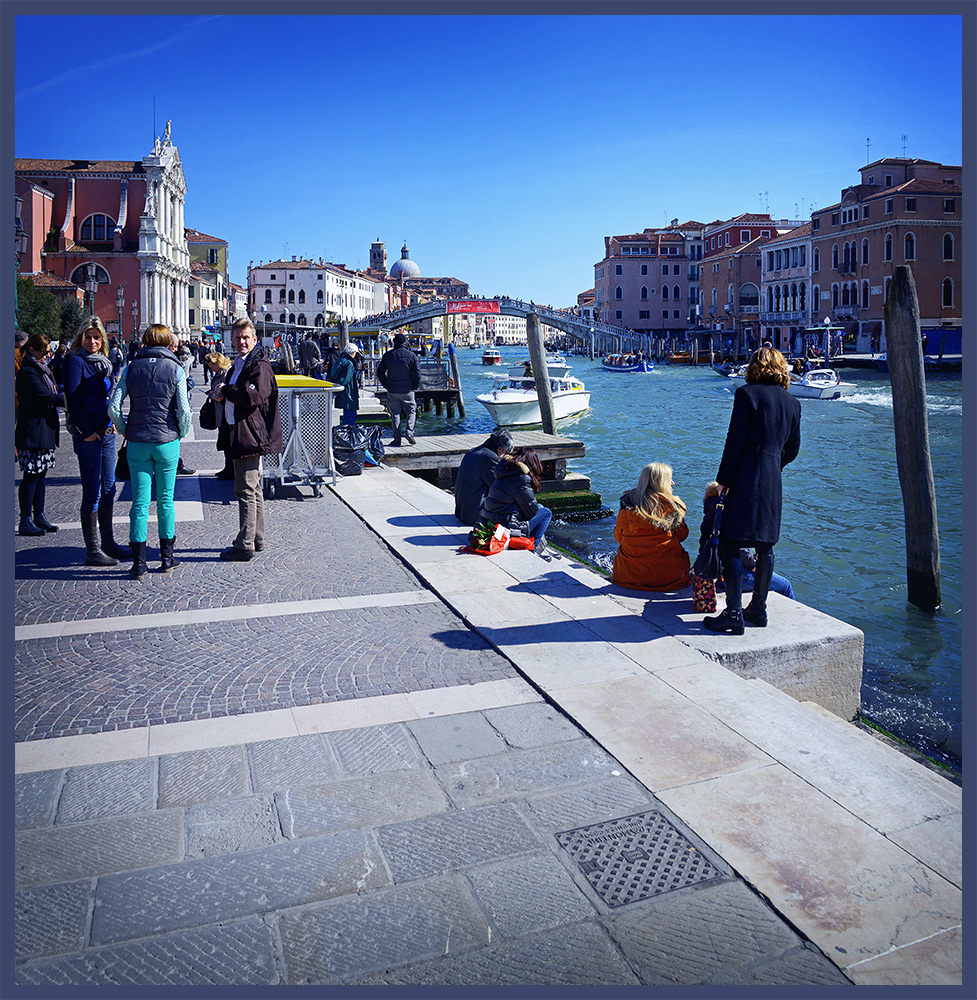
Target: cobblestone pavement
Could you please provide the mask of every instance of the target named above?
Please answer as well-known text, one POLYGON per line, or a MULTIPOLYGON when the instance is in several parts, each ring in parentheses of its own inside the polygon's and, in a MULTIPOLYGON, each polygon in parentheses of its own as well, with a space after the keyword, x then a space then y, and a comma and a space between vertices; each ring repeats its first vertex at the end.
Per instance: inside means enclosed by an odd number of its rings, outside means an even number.
MULTIPOLYGON (((557 708, 535 701, 395 723, 18 774, 15 780, 15 967, 3 974, 20 986, 378 984, 507 985, 849 984, 835 966, 800 936, 652 794, 557 708)), ((125 569, 85 569, 79 528, 17 542, 16 625, 41 629, 17 640, 15 721, 18 741, 439 688, 517 677, 513 665, 464 626, 335 495, 294 489, 268 505, 268 550, 250 563, 223 565, 215 556, 237 527, 231 484, 199 479, 200 520, 178 521, 178 554, 185 562, 172 574, 129 581, 125 569), (363 598, 363 607, 297 608, 293 601, 363 598), (264 609, 260 617, 230 622, 226 613, 247 604, 264 609), (204 616, 177 626, 167 616, 188 609, 204 616), (77 623, 70 634, 53 634, 64 621, 77 623)), ((76 522, 80 490, 70 448, 63 447, 49 490, 48 514, 56 523, 76 522)), ((189 464, 208 469, 205 442, 185 448, 189 464)), ((180 486, 192 516, 197 479, 180 486)))

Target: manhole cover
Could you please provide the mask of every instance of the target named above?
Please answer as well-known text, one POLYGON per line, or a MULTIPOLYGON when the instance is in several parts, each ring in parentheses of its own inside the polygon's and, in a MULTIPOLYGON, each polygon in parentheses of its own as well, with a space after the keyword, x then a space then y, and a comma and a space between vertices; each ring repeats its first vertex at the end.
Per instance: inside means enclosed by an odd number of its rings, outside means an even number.
POLYGON ((717 878, 721 874, 660 812, 652 811, 587 826, 556 834, 557 841, 573 859, 593 889, 609 907, 618 907, 693 884, 717 878))

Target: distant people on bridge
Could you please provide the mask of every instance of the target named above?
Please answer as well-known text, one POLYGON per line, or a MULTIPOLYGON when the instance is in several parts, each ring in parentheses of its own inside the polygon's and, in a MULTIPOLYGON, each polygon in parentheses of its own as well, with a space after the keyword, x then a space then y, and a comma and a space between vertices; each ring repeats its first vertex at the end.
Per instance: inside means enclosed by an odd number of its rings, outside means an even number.
POLYGON ((546 560, 551 559, 545 543, 545 532, 552 518, 551 511, 536 500, 536 495, 540 490, 543 472, 541 463, 535 449, 523 446, 502 455, 496 466, 493 482, 483 500, 479 514, 479 521, 491 524, 501 524, 517 535, 532 536, 536 553, 546 560))
POLYGON ((720 493, 728 489, 720 534, 727 605, 721 615, 703 619, 703 625, 710 631, 743 635, 745 621, 763 628, 767 623, 766 599, 770 588, 774 565, 773 546, 779 541, 782 507, 781 468, 795 459, 800 448, 800 402, 787 391, 790 378, 788 366, 781 352, 772 348, 762 348, 753 354, 746 371, 746 384, 737 388, 717 480, 720 493), (756 549, 755 578, 750 606, 743 610, 744 567, 739 550, 746 548, 756 549))
POLYGON ((477 523, 483 499, 495 480, 495 471, 501 457, 512 449, 512 440, 509 431, 504 428, 496 428, 484 442, 466 452, 457 471, 454 487, 455 517, 463 524, 471 527, 477 523))
POLYGON ((358 352, 354 344, 348 342, 343 351, 331 365, 328 376, 329 380, 343 387, 343 391, 336 395, 336 403, 343 411, 340 423, 344 425, 355 425, 357 418, 359 395, 356 369, 354 359, 358 352))
POLYGON ((687 508, 681 498, 674 494, 673 469, 665 463, 647 464, 642 470, 636 487, 622 495, 614 535, 619 547, 613 563, 612 582, 625 588, 660 592, 674 592, 690 585, 690 557, 681 545, 690 532, 685 522, 687 508))
POLYGON ((409 444, 415 444, 414 431, 417 407, 415 393, 420 384, 420 374, 416 356, 409 348, 407 335, 398 332, 393 339, 393 347, 383 353, 377 368, 377 378, 387 391, 387 406, 391 415, 392 443, 394 447, 402 447, 402 437, 406 437, 409 444))

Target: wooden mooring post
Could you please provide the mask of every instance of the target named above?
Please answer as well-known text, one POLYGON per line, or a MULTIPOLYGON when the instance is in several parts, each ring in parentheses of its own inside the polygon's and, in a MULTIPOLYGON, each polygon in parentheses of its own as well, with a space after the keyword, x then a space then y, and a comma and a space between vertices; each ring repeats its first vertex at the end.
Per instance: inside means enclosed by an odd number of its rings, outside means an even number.
POLYGON ((888 367, 891 381, 897 466, 903 500, 906 536, 908 600, 924 611, 934 612, 940 605, 940 562, 937 512, 928 433, 928 420, 918 302, 914 279, 909 265, 898 265, 895 270, 884 307, 886 326, 888 367))
POLYGON ((543 431, 549 434, 556 434, 556 430, 551 390, 545 350, 539 317, 535 312, 529 312, 526 319, 527 339, 536 386, 543 431))

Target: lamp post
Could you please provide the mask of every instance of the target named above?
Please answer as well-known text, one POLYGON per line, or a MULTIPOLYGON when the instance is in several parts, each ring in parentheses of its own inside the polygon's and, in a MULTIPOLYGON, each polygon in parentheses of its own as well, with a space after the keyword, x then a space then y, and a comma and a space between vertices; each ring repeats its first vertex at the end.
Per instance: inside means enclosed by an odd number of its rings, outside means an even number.
POLYGON ((131 309, 133 324, 133 341, 136 342, 138 338, 137 324, 138 306, 137 299, 132 299, 131 309))
POLYGON ((266 331, 267 305, 263 304, 261 307, 262 319, 262 338, 264 339, 266 335, 266 331))
POLYGON ((123 332, 122 315, 122 311, 125 301, 123 285, 118 285, 117 292, 116 301, 118 312, 118 332, 119 342, 121 346, 123 332))
POLYGON ((95 296, 98 285, 94 264, 89 263, 86 268, 86 272, 85 287, 90 297, 90 314, 93 319, 96 311, 94 309, 95 303, 95 296))
POLYGON ((17 321, 19 310, 16 288, 16 278, 19 278, 22 258, 26 251, 28 235, 22 224, 22 208, 23 200, 18 194, 15 198, 15 248, 16 252, 15 297, 15 326, 19 329, 17 321))

